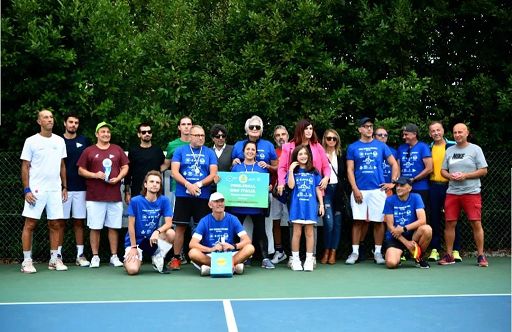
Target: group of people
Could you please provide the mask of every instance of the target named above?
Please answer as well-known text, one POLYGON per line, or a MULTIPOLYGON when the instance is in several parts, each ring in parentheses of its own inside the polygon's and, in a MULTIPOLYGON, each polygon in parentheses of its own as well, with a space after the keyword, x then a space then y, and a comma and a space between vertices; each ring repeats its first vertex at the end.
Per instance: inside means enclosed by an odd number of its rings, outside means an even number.
POLYGON ((39 133, 26 139, 21 156, 25 204, 23 212, 25 223, 22 234, 23 256, 21 272, 36 273, 32 260, 32 233, 45 208, 48 220, 50 241, 50 270, 64 271, 68 269, 61 259, 65 220, 72 218, 77 250, 76 266, 96 268, 100 266, 99 248, 101 230, 106 226, 111 254, 109 265, 116 267, 124 266, 129 276, 139 273, 144 255, 151 258, 153 268, 161 273, 180 269, 185 260, 186 229, 191 228, 188 257, 204 276, 210 273, 210 253, 217 251, 233 251, 233 272, 241 274, 257 248, 261 254, 263 268, 271 269, 288 258, 284 243, 287 238, 280 226, 290 224, 288 238, 291 243, 288 264, 293 271, 313 271, 316 265, 317 225, 323 222, 324 250, 320 259, 321 264, 336 264, 344 205, 350 204, 354 221, 352 229, 352 252, 344 263, 355 264, 359 259, 359 242, 365 238, 369 223, 373 224, 375 262, 393 268, 399 266, 405 253, 410 253, 419 267, 429 268, 425 253, 430 246, 430 259, 442 265, 451 264, 460 259, 456 226, 462 208, 471 222, 477 248, 479 266, 488 266, 483 250, 483 230, 481 224, 480 178, 486 174, 487 166, 481 148, 467 141, 469 131, 463 123, 454 126, 455 143, 445 139, 442 124, 434 121, 429 128, 433 142, 430 146, 418 140, 418 127, 410 123, 403 128, 404 143, 395 150, 387 146, 387 131, 383 128, 374 129, 373 120, 366 117, 358 121, 359 140, 349 145, 346 154, 342 153, 340 137, 334 128, 325 130, 322 139, 318 137, 310 120, 297 121, 292 138, 284 126, 275 126, 273 135, 276 145, 262 138, 264 123, 259 116, 251 116, 245 123, 246 138, 228 146, 226 126, 215 123, 208 132, 214 144, 211 148, 205 145, 206 131, 189 117, 181 118, 178 125, 179 137, 168 143, 166 154, 152 143, 151 124, 141 123, 136 130, 141 144, 130 148, 127 156, 121 147, 110 142, 112 126, 106 122, 99 123, 95 129, 96 143, 92 145, 88 139, 77 133, 80 118, 75 114, 65 115, 63 137, 53 134, 54 118, 49 110, 43 109, 38 114, 39 133), (216 189, 222 178, 218 172, 250 172, 269 173, 269 208, 226 207, 224 194, 216 189), (124 242, 125 250, 122 262, 117 253, 123 210, 121 181, 124 181, 124 200, 128 207, 128 229, 124 242), (84 221, 90 229, 91 262, 84 255, 84 221), (445 238, 446 254, 440 258, 442 208, 446 215, 445 238), (170 195, 164 195, 162 172, 170 169, 172 181, 170 195), (305 255, 299 255, 303 230, 305 239, 305 255), (253 226, 252 236, 244 227, 250 218, 253 226), (344 202, 344 195, 351 190, 350 202, 344 202))

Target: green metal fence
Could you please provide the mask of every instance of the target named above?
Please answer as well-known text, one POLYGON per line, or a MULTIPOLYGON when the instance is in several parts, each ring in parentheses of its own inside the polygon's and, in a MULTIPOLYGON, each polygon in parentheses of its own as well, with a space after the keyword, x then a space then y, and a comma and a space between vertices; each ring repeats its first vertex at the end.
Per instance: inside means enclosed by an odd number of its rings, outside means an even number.
MULTIPOLYGON (((511 179, 512 159, 510 153, 503 151, 497 152, 484 152, 489 166, 488 175, 482 180, 483 212, 482 220, 485 233, 485 249, 489 252, 496 252, 509 253, 511 244, 511 179)), ((0 152, 0 259, 4 261, 16 261, 22 259, 21 234, 24 222, 21 213, 23 206, 22 186, 20 178, 20 168, 21 164, 19 152, 0 152)), ((33 235, 33 259, 44 261, 49 259, 49 245, 47 224, 44 215, 33 235)), ((76 253, 74 236, 72 226, 68 223, 66 229, 63 247, 63 255, 65 261, 73 260, 76 253)), ((463 252, 470 253, 475 250, 472 233, 468 223, 463 221, 461 231, 463 252)), ((350 247, 348 231, 349 223, 345 219, 341 246, 343 254, 347 254, 350 247)), ((106 259, 109 254, 107 235, 103 234, 100 250, 101 256, 106 259)), ((85 235, 86 254, 89 258, 91 253, 88 241, 88 233, 86 230, 85 235)), ((124 243, 123 239, 126 229, 122 229, 120 236, 120 247, 124 243)), ((119 254, 124 254, 124 248, 119 248, 119 254)))

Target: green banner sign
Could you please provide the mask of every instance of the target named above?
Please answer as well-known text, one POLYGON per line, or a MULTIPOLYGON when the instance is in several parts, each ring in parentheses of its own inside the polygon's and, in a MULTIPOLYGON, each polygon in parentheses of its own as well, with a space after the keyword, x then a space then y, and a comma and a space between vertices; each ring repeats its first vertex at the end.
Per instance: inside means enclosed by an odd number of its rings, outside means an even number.
POLYGON ((268 208, 269 182, 269 173, 247 172, 218 172, 221 181, 217 185, 217 191, 222 193, 225 197, 225 205, 228 206, 247 207, 264 208, 268 208))

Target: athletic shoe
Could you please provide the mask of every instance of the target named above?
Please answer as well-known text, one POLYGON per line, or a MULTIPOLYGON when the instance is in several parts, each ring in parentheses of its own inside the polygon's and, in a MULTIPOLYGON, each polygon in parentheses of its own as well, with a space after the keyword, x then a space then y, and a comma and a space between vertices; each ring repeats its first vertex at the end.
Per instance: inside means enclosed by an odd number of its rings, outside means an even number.
POLYGON ((485 255, 479 255, 477 259, 478 265, 478 266, 483 267, 488 267, 488 263, 487 259, 485 255))
POLYGON ((412 252, 411 251, 412 257, 416 260, 414 261, 419 262, 421 260, 422 256, 422 251, 420 246, 416 243, 414 243, 414 248, 412 252))
POLYGON ((33 267, 33 263, 32 259, 26 259, 22 262, 21 267, 21 272, 29 274, 37 272, 34 266, 33 267))
POLYGON ((211 267, 207 265, 202 265, 201 268, 201 273, 200 271, 201 276, 209 276, 210 274, 211 267))
POLYGON ((182 253, 180 256, 181 265, 185 265, 189 263, 188 262, 186 258, 185 254, 182 253))
POLYGON ((439 253, 438 253, 437 249, 432 249, 429 258, 428 256, 428 261, 436 262, 439 261, 440 257, 439 253))
POLYGON ((305 262, 303 267, 304 271, 308 271, 310 272, 314 270, 314 258, 306 258, 305 262))
POLYGON ((345 264, 352 265, 354 265, 357 261, 359 257, 359 255, 355 253, 351 253, 345 262, 345 264))
POLYGON ((173 257, 169 263, 168 266, 171 270, 180 270, 181 268, 181 260, 175 257, 173 257))
POLYGON ((385 259, 383 257, 382 253, 378 252, 379 253, 374 253, 374 261, 375 263, 380 265, 385 264, 385 259))
POLYGON ((421 259, 417 262, 416 263, 416 267, 423 269, 429 269, 430 267, 429 263, 423 259, 421 259))
POLYGON ((313 268, 317 269, 316 268, 317 264, 316 260, 316 256, 313 256, 313 268))
POLYGON ((453 259, 454 257, 455 262, 462 262, 462 259, 458 250, 453 250, 452 253, 453 259))
POLYGON ((117 255, 112 255, 110 259, 110 265, 116 267, 122 267, 123 265, 123 264, 119 259, 117 255))
POLYGON ((68 269, 68 268, 62 261, 59 254, 59 256, 55 259, 50 259, 48 266, 49 271, 50 270, 63 271, 67 271, 68 269))
POLYGON ((291 257, 290 255, 287 263, 287 267, 290 268, 292 267, 293 259, 292 255, 291 257))
POLYGON ((250 258, 249 258, 243 263, 245 266, 246 267, 251 267, 252 263, 252 259, 250 258))
POLYGON ((450 254, 445 254, 441 260, 439 261, 438 262, 439 265, 448 265, 455 264, 455 260, 454 260, 453 256, 449 255, 450 254))
POLYGON ((158 253, 152 256, 152 264, 154 269, 160 273, 162 273, 164 269, 164 257, 159 253, 158 253))
POLYGON ((302 264, 299 258, 296 258, 292 259, 291 269, 294 271, 302 271, 303 269, 302 264))
POLYGON ((405 256, 405 255, 402 254, 400 258, 401 263, 402 262, 405 262, 407 260, 405 256))
POLYGON ((81 255, 77 257, 75 263, 76 265, 82 267, 86 267, 90 266, 90 262, 86 259, 84 255, 81 255))
POLYGON ((267 269, 274 269, 275 267, 274 265, 269 258, 266 258, 262 260, 262 262, 261 267, 267 269))
POLYGON ((285 260, 286 260, 287 256, 285 252, 284 251, 282 252, 276 251, 271 261, 273 264, 277 264, 285 260))
POLYGON ((234 273, 240 275, 242 275, 244 272, 244 265, 243 263, 239 263, 234 266, 234 273))
POLYGON ((91 260, 91 262, 89 266, 91 268, 99 268, 100 264, 100 259, 98 255, 94 255, 91 260))

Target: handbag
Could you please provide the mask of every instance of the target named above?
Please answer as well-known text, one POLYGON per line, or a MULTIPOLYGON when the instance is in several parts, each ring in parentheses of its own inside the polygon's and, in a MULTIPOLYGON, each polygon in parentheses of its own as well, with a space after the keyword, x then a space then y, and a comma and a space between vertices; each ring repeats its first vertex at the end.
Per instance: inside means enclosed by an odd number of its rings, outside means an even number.
POLYGON ((281 196, 278 192, 277 190, 277 186, 274 186, 273 190, 272 191, 272 195, 279 201, 284 204, 288 204, 291 194, 292 190, 287 186, 289 185, 285 185, 281 196))

